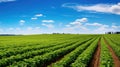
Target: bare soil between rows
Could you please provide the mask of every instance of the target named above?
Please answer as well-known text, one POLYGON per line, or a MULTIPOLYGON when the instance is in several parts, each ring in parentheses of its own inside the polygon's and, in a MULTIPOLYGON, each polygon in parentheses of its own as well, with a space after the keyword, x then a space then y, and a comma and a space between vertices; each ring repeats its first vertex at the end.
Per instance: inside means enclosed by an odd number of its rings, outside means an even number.
POLYGON ((91 62, 89 66, 87 67, 99 67, 100 59, 100 53, 101 49, 100 44, 101 44, 100 41, 99 39, 97 48, 94 54, 91 62))
POLYGON ((120 67, 120 60, 119 59, 113 50, 110 45, 104 37, 105 44, 106 43, 108 46, 108 48, 111 54, 114 61, 114 67, 120 67))
MULTIPOLYGON (((94 54, 92 59, 88 67, 99 67, 100 65, 100 60, 101 46, 101 41, 99 39, 97 47, 94 54)), ((108 44, 108 48, 111 54, 114 61, 114 67, 120 67, 120 60, 119 59, 113 50, 110 45, 104 37, 104 40, 106 44, 107 46, 108 44)), ((64 56, 62 56, 56 59, 51 63, 49 63, 50 67, 52 67, 52 64, 56 62, 61 60, 64 56)), ((47 65, 43 66, 46 67, 47 67, 47 65)))

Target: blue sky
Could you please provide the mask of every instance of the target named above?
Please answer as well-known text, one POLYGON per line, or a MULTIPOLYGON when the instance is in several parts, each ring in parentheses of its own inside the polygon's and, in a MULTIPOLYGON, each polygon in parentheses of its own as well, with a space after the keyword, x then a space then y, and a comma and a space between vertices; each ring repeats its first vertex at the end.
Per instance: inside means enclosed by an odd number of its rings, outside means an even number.
POLYGON ((89 34, 90 33, 103 33, 109 31, 120 31, 120 1, 118 0, 0 0, 0 34, 32 34, 47 33, 51 33, 55 32, 62 33, 81 33, 81 34, 85 33, 89 34))

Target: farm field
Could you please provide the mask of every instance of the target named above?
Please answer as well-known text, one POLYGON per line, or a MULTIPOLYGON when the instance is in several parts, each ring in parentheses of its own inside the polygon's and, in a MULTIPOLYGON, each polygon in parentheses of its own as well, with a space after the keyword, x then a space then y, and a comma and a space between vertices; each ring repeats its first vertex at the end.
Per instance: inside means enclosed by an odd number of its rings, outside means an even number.
POLYGON ((83 34, 42 34, 40 35, 28 35, 10 36, 0 36, 0 67, 120 67, 120 35, 118 34, 113 34, 95 35, 91 34, 87 35, 83 34))

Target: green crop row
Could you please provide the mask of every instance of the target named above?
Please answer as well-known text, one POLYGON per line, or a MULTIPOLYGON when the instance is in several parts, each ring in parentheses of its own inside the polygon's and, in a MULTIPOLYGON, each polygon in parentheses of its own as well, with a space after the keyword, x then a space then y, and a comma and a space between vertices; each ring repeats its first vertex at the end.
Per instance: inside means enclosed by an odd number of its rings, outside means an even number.
POLYGON ((15 62, 21 61, 26 58, 26 59, 29 58, 33 57, 37 55, 39 55, 52 51, 65 47, 69 46, 76 42, 77 41, 72 41, 68 43, 64 43, 66 44, 63 43, 63 44, 48 48, 44 49, 35 50, 31 51, 21 54, 14 55, 7 58, 2 58, 0 61, 0 66, 6 66, 11 64, 15 62))
POLYGON ((74 63, 71 64, 71 67, 87 67, 87 66, 89 63, 93 55, 96 48, 97 47, 99 38, 98 38, 93 42, 92 42, 88 48, 81 54, 79 55, 77 59, 76 59, 74 63))
POLYGON ((57 61, 57 58, 61 57, 72 51, 79 46, 85 42, 89 40, 87 39, 88 40, 84 39, 86 40, 80 40, 80 41, 76 43, 71 45, 72 46, 64 47, 62 48, 48 53, 38 56, 34 56, 33 58, 25 59, 23 60, 25 61, 22 61, 15 63, 12 65, 10 66, 18 66, 19 67, 20 66, 21 67, 22 65, 32 67, 42 67, 50 63, 51 62, 55 61, 56 59, 57 61), (20 64, 21 63, 23 64, 20 64))
POLYGON ((117 45, 118 45, 119 48, 120 46, 120 34, 116 35, 106 35, 105 37, 109 38, 111 41, 117 45))
POLYGON ((119 58, 120 60, 120 46, 114 43, 108 38, 107 37, 105 38, 109 44, 115 52, 115 53, 119 58))
POLYGON ((113 65, 113 60, 110 52, 108 48, 108 46, 105 42, 103 38, 101 38, 101 48, 100 61, 100 67, 113 67, 114 63, 113 65))
POLYGON ((73 51, 65 56, 64 57, 63 59, 53 64, 52 63, 52 67, 68 67, 71 63, 75 61, 79 54, 80 54, 93 42, 96 38, 93 39, 85 43, 78 47, 73 51))
POLYGON ((29 47, 27 46, 31 47, 38 46, 42 45, 41 46, 45 45, 49 45, 51 42, 51 44, 56 42, 56 43, 60 42, 59 43, 63 41, 70 40, 74 40, 79 39, 79 35, 78 37, 75 35, 70 36, 72 35, 51 35, 53 36, 49 35, 33 35, 35 36, 32 35, 30 36, 0 36, 0 45, 1 43, 0 48, 0 52, 4 51, 2 52, 9 50, 9 49, 18 50, 19 48, 19 50, 25 47, 29 47), (70 37, 67 37, 68 36, 70 37))
POLYGON ((100 37, 104 36, 105 38, 108 42, 112 48, 115 52, 118 57, 119 55, 119 60, 120 58, 120 36, 116 35, 87 35, 71 34, 60 34, 50 35, 46 34, 44 35, 34 35, 16 36, 0 36, 0 67, 48 67, 46 66, 51 67, 86 67, 90 64, 97 46, 98 44, 99 38, 101 41, 101 45, 100 62, 100 66, 98 67, 113 67, 114 65, 112 57, 110 52, 107 46, 107 44, 108 43, 104 42, 104 39, 100 37))
MULTIPOLYGON (((25 53, 29 51, 39 50, 45 48, 43 49, 51 47, 62 44, 62 43, 69 42, 72 40, 79 40, 77 39, 70 39, 68 40, 61 40, 61 43, 60 41, 56 41, 55 39, 55 41, 42 44, 37 44, 37 45, 33 43, 30 43, 34 46, 28 46, 28 45, 25 47, 16 47, 15 49, 13 48, 8 48, 10 49, 6 48, 6 50, 2 51, 4 50, 0 51, 0 59, 4 57, 4 58, 7 57, 11 56, 12 55, 20 54, 25 53)), ((28 44, 29 44, 29 43, 28 42, 28 44)))
MULTIPOLYGON (((62 44, 66 43, 67 41, 63 42, 59 42, 55 44, 55 42, 53 45, 53 43, 46 45, 40 45, 32 47, 30 46, 29 48, 29 46, 24 48, 13 50, 15 49, 10 49, 4 52, 0 52, 0 59, 12 56, 13 55, 21 54, 32 51, 43 49, 51 47, 62 44), (51 44, 52 44, 52 45, 51 46, 51 44)), ((69 40, 68 42, 70 42, 69 40)))

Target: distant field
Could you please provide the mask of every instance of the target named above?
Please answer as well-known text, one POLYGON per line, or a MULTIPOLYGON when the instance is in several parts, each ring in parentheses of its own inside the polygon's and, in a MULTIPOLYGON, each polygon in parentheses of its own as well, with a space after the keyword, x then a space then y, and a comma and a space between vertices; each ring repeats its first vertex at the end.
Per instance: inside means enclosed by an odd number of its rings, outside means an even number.
POLYGON ((107 35, 109 34, 103 35, 91 35, 67 34, 43 34, 39 35, 33 35, 15 36, 0 36, 0 67, 120 67, 120 36, 119 34, 115 34, 107 35))

